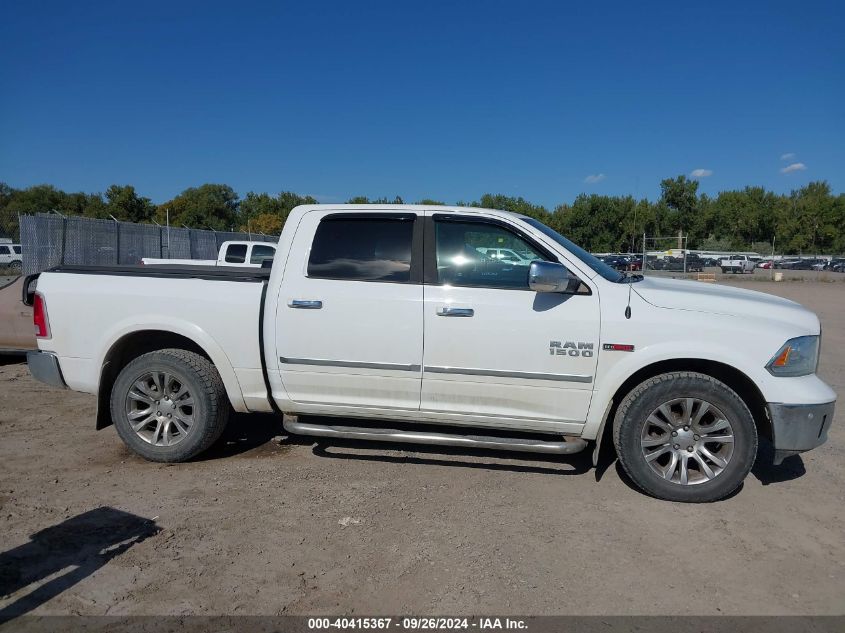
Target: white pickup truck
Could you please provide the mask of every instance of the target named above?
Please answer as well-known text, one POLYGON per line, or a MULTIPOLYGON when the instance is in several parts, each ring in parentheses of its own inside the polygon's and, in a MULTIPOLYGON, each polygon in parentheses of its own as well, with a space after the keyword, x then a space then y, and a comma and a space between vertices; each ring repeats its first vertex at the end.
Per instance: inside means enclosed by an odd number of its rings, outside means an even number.
POLYGON ((721 259, 720 264, 721 270, 723 274, 730 273, 753 273, 757 263, 746 255, 730 255, 729 257, 721 259))
POLYGON ((821 329, 817 316, 796 303, 761 293, 688 281, 649 278, 617 272, 535 219, 502 211, 463 207, 310 205, 295 208, 285 225, 271 270, 189 267, 90 268, 65 265, 41 274, 32 297, 39 349, 27 357, 32 375, 47 383, 98 395, 97 429, 113 424, 130 449, 152 461, 181 462, 207 449, 221 434, 231 411, 284 413, 283 426, 291 434, 567 454, 579 451, 595 441, 594 461, 606 427, 624 469, 643 491, 664 499, 699 502, 719 499, 737 489, 756 459, 759 433, 773 439, 776 461, 824 443, 834 415, 835 394, 816 374, 821 329), (506 248, 533 254, 530 267, 483 256, 480 248, 506 248))
POLYGON ((270 261, 275 257, 276 246, 265 242, 245 241, 225 241, 220 246, 217 260, 150 258, 142 258, 142 265, 175 265, 249 267, 262 267, 265 261, 270 261))

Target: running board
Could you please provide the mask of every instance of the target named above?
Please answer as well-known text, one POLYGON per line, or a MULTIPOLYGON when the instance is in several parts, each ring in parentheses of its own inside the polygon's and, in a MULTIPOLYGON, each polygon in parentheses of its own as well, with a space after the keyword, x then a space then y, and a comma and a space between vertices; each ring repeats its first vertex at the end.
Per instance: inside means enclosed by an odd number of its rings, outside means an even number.
POLYGON ((325 425, 301 422, 294 416, 284 415, 283 428, 290 433, 295 434, 322 437, 448 446, 555 454, 570 454, 582 451, 588 443, 580 438, 570 438, 564 441, 547 441, 528 438, 463 435, 444 433, 407 431, 403 430, 334 425, 325 425))

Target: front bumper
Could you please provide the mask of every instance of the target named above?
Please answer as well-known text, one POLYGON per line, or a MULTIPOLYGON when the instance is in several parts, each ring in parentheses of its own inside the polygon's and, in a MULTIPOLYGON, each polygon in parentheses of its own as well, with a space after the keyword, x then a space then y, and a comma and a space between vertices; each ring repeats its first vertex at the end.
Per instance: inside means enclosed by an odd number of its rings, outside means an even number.
POLYGON ((799 404, 768 403, 769 416, 772 425, 773 441, 775 452, 774 461, 776 465, 781 463, 785 457, 813 449, 827 441, 828 431, 833 421, 835 401, 818 404, 799 404))
POLYGON ((27 352, 27 362, 30 373, 37 380, 46 384, 62 388, 67 388, 62 375, 57 356, 51 352, 33 351, 27 352))

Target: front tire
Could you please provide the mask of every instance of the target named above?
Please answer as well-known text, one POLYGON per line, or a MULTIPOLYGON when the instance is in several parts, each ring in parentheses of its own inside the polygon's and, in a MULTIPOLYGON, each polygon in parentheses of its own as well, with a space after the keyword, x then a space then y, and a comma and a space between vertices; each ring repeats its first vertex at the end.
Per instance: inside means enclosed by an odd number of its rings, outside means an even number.
POLYGON ((745 403, 730 387, 710 376, 692 372, 672 372, 653 377, 632 390, 620 403, 614 421, 613 436, 620 463, 633 482, 647 494, 665 500, 696 503, 717 501, 729 495, 739 487, 753 465, 757 450, 757 432, 753 417, 745 403))
POLYGON ((110 402, 112 419, 121 438, 132 451, 148 460, 158 462, 182 462, 199 454, 208 448, 220 437, 228 421, 229 407, 224 385, 215 367, 208 359, 195 353, 179 349, 164 349, 142 355, 125 366, 113 385, 110 402))

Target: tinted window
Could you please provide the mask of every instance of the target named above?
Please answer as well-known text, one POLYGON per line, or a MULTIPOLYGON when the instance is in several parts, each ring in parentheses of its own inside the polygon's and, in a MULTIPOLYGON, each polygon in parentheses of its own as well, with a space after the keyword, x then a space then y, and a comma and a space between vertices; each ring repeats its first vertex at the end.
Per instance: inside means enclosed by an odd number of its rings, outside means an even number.
POLYGON ((8 254, 10 253, 9 248, 8 246, 0 245, 0 254, 8 254))
POLYGON ((541 222, 533 218, 523 217, 522 220, 543 233, 548 237, 562 246, 594 271, 609 281, 616 282, 623 280, 624 276, 621 272, 617 271, 541 222))
POLYGON ((16 254, 20 254, 21 252, 21 246, 13 246, 13 249, 16 254))
POLYGON ((497 225, 472 222, 442 221, 436 223, 436 257, 439 283, 462 286, 527 289, 530 262, 536 260, 546 260, 546 257, 517 235, 497 225), (520 259, 513 256, 514 251, 525 252, 526 256, 520 259), (511 257, 503 257, 506 252, 511 257))
POLYGON ((267 259, 273 259, 275 253, 275 249, 273 246, 265 245, 254 245, 250 257, 250 263, 255 264, 260 264, 267 259))
POLYGON ((246 259, 247 245, 245 244, 234 244, 228 246, 225 258, 225 262, 230 263, 244 263, 246 259))
POLYGON ((330 218, 321 221, 316 232, 308 264, 308 277, 317 278, 376 281, 408 282, 410 278, 413 221, 404 219, 374 218, 330 218))

